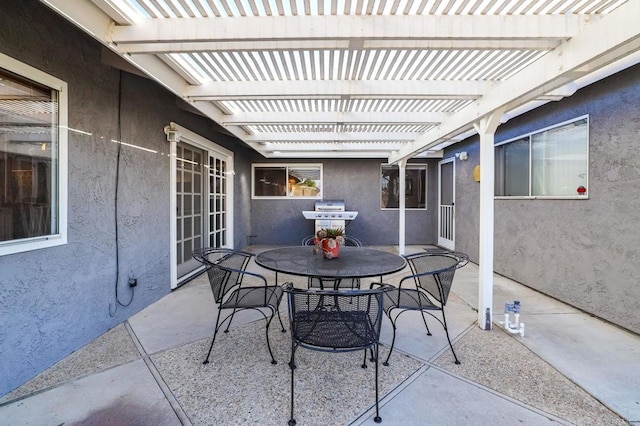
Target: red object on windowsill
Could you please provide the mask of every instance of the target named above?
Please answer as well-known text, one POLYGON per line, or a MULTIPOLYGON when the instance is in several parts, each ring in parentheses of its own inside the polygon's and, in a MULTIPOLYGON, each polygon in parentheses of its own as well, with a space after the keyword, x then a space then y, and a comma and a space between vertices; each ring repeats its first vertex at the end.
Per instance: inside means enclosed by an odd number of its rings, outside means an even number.
POLYGON ((580 195, 584 195, 586 193, 587 189, 583 186, 579 186, 577 189, 577 193, 580 195))

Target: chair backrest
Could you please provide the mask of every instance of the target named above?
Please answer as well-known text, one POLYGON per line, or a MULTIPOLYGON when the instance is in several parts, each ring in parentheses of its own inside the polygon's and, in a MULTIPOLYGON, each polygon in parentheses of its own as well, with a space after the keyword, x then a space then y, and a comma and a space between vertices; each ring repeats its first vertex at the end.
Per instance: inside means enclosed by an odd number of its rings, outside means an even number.
POLYGON ((209 280, 210 285, 216 302, 220 303, 226 294, 233 288, 241 283, 243 276, 252 254, 235 250, 219 248, 202 248, 193 251, 192 256, 197 260, 205 265, 209 280))
POLYGON ((352 290, 332 290, 298 289, 289 284, 282 287, 288 296, 290 327, 293 340, 302 346, 312 349, 336 352, 343 351, 349 351, 372 347, 379 339, 383 308, 383 293, 388 290, 389 286, 382 286, 374 289, 352 290))
POLYGON ((425 291, 439 302, 442 306, 446 305, 453 281, 456 269, 460 268, 468 263, 468 257, 462 253, 452 252, 423 252, 405 256, 408 262, 412 272, 412 277, 407 277, 414 279, 417 286, 425 291))
POLYGON ((343 237, 345 240, 345 246, 362 247, 362 243, 356 238, 350 236, 344 235, 343 237))

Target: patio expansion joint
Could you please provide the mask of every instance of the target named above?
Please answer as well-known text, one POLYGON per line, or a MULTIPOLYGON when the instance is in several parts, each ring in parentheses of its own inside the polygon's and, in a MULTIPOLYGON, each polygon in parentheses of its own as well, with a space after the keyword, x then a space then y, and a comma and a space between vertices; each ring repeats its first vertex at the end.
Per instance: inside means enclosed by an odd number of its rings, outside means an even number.
MULTIPOLYGON (((77 378, 73 378, 42 389, 28 393, 18 397, 9 399, 3 402, 0 402, 0 408, 13 404, 20 401, 56 388, 67 383, 71 382, 77 378)), ((92 374, 86 374, 85 377, 90 375, 92 374)))
POLYGON ((517 405, 528 410, 564 425, 572 425, 574 424, 553 414, 543 410, 500 392, 474 381, 459 375, 434 364, 429 363, 425 372, 430 368, 436 370, 453 378, 496 396, 509 402, 517 405))
MULTIPOLYGON (((437 360, 450 350, 447 344, 439 351, 426 361, 420 360, 426 363, 424 370, 421 374, 425 373, 431 368, 458 380, 510 402, 555 421, 565 425, 571 425, 572 423, 553 414, 517 399, 477 382, 464 377, 435 364, 437 360)), ((457 336, 452 341, 453 346, 478 326, 477 320, 471 324, 457 336)), ((528 350, 531 350, 518 339, 511 335, 506 335, 520 344, 528 350)), ((544 360, 543 361, 552 368, 557 371, 554 367, 544 360)))
POLYGON ((169 387, 153 362, 150 356, 145 350, 131 326, 128 320, 124 321, 125 330, 126 329, 140 354, 148 369, 173 410, 180 421, 182 425, 186 425, 188 426, 193 424, 169 387))
MULTIPOLYGON (((404 351, 401 349, 394 349, 394 351, 398 351, 407 356, 421 362, 432 365, 437 359, 450 350, 448 343, 444 346, 428 359, 421 358, 417 356, 404 351)), ((454 345, 471 331, 475 327, 477 327, 477 321, 475 321, 468 326, 459 334, 450 340, 453 346, 454 345)))
MULTIPOLYGON (((0 408, 4 407, 40 394, 45 393, 52 390, 88 377, 92 376, 96 374, 96 371, 87 373, 71 377, 68 379, 60 381, 50 386, 44 387, 35 391, 27 393, 18 397, 10 399, 6 401, 0 403, 0 408)), ((133 360, 123 364, 114 365, 100 370, 99 373, 110 371, 129 363, 137 360, 133 360)))
MULTIPOLYGON (((567 375, 541 356, 538 355, 530 348, 520 339, 516 338, 516 335, 507 334, 508 338, 509 337, 529 351, 533 353, 544 363, 550 368, 580 389, 591 396, 595 400, 614 413, 622 419, 631 423, 634 421, 627 419, 617 410, 606 402, 599 398, 587 389, 582 385, 567 375)), ((506 333, 502 327, 499 328, 506 333)), ((574 315, 571 312, 570 315, 574 315)))
MULTIPOLYGON (((502 398, 517 404, 532 411, 564 424, 575 424, 570 417, 563 418, 558 413, 554 413, 545 408, 539 408, 533 403, 520 399, 520 396, 512 396, 502 390, 497 389, 484 384, 471 378, 466 377, 453 371, 449 371, 446 366, 435 364, 440 360, 441 356, 449 348, 445 348, 445 350, 441 351, 429 360, 429 365, 431 365, 436 369, 452 377, 457 378, 489 392, 502 398)), ((615 416, 626 424, 631 424, 630 420, 625 418, 622 414, 597 397, 574 380, 569 377, 552 364, 529 347, 524 340, 517 335, 509 333, 501 326, 494 321, 495 326, 491 331, 499 333, 511 344, 516 344, 542 364, 549 370, 561 377, 577 389, 608 410, 615 416)), ((476 329, 472 325, 453 341, 454 343, 460 340, 471 331, 476 329)), ((482 330, 478 333, 484 333, 487 331, 482 330)), ((473 324, 477 327, 477 323, 473 324)))
MULTIPOLYGON (((431 366, 416 358, 414 359, 424 364, 417 369, 417 370, 398 384, 386 394, 381 396, 379 400, 379 405, 381 410, 386 404, 388 404, 405 389, 426 372, 431 366)), ((375 404, 374 404, 348 424, 353 426, 365 423, 367 419, 375 413, 375 404)), ((384 365, 380 368, 386 368, 384 365)))
MULTIPOLYGON (((394 351, 424 364, 422 367, 381 398, 381 407, 388 403, 413 382, 433 368, 433 369, 498 397, 509 402, 564 425, 573 425, 573 423, 554 414, 489 387, 473 380, 460 375, 453 372, 444 367, 437 365, 436 362, 450 350, 448 343, 428 359, 425 359, 400 349, 394 349, 394 351)), ((588 394, 597 401, 617 415, 621 418, 625 418, 616 411, 603 402, 596 398, 581 386, 569 378, 547 361, 538 356, 536 357, 541 360, 549 367, 588 394)), ((495 331, 503 333, 513 342, 516 342, 529 352, 532 351, 521 340, 512 335, 505 332, 501 326, 494 321, 495 331)), ((451 340, 453 345, 460 341, 479 325, 476 320, 458 335, 451 340)), ((366 420, 373 411, 371 409, 357 418, 352 424, 355 425, 359 419, 366 420)))
MULTIPOLYGON (((393 349, 397 352, 422 364, 416 371, 400 383, 385 395, 380 398, 380 407, 382 407, 399 395, 401 391, 405 389, 430 369, 433 368, 448 374, 452 374, 432 363, 449 350, 448 344, 427 360, 406 352, 401 349, 393 349)), ((350 425, 360 424, 372 415, 375 406, 373 406, 356 418, 350 425)), ((452 340, 452 344, 456 342, 470 332, 477 322, 474 322, 452 340)), ((385 343, 380 346, 389 347, 385 343)), ((388 368, 384 366, 380 368, 388 368)))
MULTIPOLYGON (((423 364, 420 368, 380 398, 380 409, 388 404, 415 381, 432 369, 437 371, 476 388, 489 393, 509 402, 554 421, 564 425, 572 425, 572 423, 553 414, 526 403, 474 381, 459 375, 435 364, 434 362, 449 350, 448 345, 428 360, 425 360, 400 350, 398 352, 423 364)), ((375 406, 372 406, 351 422, 353 426, 365 423, 368 418, 372 416, 375 411, 375 406)), ((451 342, 454 343, 459 340, 472 330, 478 323, 474 323, 469 326, 458 336, 451 342)))
MULTIPOLYGON (((100 348, 90 346, 109 335, 112 337, 102 341, 103 345, 114 345, 113 334, 121 325, 127 343, 134 343, 123 324, 120 324, 108 331, 89 344, 71 353, 25 383, 7 394, 0 397, 0 408, 49 391, 88 377, 100 372, 106 372, 135 361, 139 359, 138 353, 132 357, 118 357, 112 362, 105 363, 102 356, 95 358, 89 357, 91 362, 87 363, 87 350, 91 353, 100 353, 100 348), (74 365, 90 366, 90 369, 80 367, 79 371, 69 369, 69 362, 74 365)), ((120 341, 115 343, 116 345, 124 343, 120 341)))

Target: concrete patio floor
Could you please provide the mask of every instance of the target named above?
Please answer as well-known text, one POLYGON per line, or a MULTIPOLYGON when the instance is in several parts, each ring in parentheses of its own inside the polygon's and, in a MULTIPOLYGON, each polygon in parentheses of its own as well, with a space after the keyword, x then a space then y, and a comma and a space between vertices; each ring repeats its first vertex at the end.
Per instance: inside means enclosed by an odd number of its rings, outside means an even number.
MULTIPOLYGON (((640 336, 634 335, 502 277, 494 277, 494 330, 485 332, 477 327, 478 266, 471 263, 457 271, 446 313, 460 365, 454 364, 443 330, 434 320, 429 323, 433 336, 426 336, 420 316, 409 312, 399 320, 397 342, 388 367, 380 365, 381 395, 381 416, 387 425, 530 425, 553 424, 597 425, 640 425, 640 336), (503 303, 521 300, 525 336, 513 335, 501 329, 503 303)), ((0 400, 0 425, 217 425, 238 424, 285 425, 289 418, 289 334, 280 332, 277 321, 271 324, 270 336, 278 364, 271 366, 264 340, 264 322, 258 314, 247 312, 237 316, 229 333, 221 335, 214 347, 211 364, 201 365, 210 341, 215 318, 215 309, 206 276, 201 275, 63 360, 0 400)), ((296 419, 299 425, 352 424, 373 425, 373 368, 360 369, 362 353, 328 354, 299 349, 296 362, 296 419)), ((381 356, 386 356, 391 339, 391 325, 386 319, 383 324, 381 356)), ((304 278, 279 275, 280 282, 293 281, 296 286, 307 286, 304 278)), ((274 275, 251 262, 249 269, 262 273, 273 283, 274 275)), ((385 282, 396 284, 405 271, 386 277, 385 282)), ((256 253, 269 247, 253 246, 248 250, 256 253)), ((424 249, 421 245, 407 248, 408 253, 424 249)), ((286 317, 286 299, 280 312, 286 317)), ((395 247, 379 247, 394 252, 395 247)))

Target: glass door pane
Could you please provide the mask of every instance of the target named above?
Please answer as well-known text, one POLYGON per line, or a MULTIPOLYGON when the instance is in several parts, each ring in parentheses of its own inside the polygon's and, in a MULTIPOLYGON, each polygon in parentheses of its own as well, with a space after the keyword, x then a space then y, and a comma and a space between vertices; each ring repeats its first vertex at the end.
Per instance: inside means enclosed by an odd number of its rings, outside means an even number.
POLYGON ((228 205, 227 201, 228 195, 226 190, 228 177, 227 172, 227 163, 224 158, 220 158, 211 153, 209 157, 209 237, 208 235, 209 246, 216 247, 223 247, 227 246, 228 242, 227 234, 228 230, 227 223, 227 209, 228 205))
POLYGON ((455 245, 454 241, 455 231, 455 192, 454 188, 455 182, 455 164, 453 160, 444 160, 439 163, 439 202, 438 221, 439 225, 438 230, 438 245, 453 250, 455 245))
POLYGON ((203 187, 202 182, 204 178, 202 161, 204 157, 203 151, 181 142, 177 144, 177 164, 176 168, 177 176, 176 194, 177 208, 177 266, 178 278, 202 266, 191 257, 192 250, 203 246, 203 213, 204 209, 203 201, 206 197, 202 192, 203 187))

